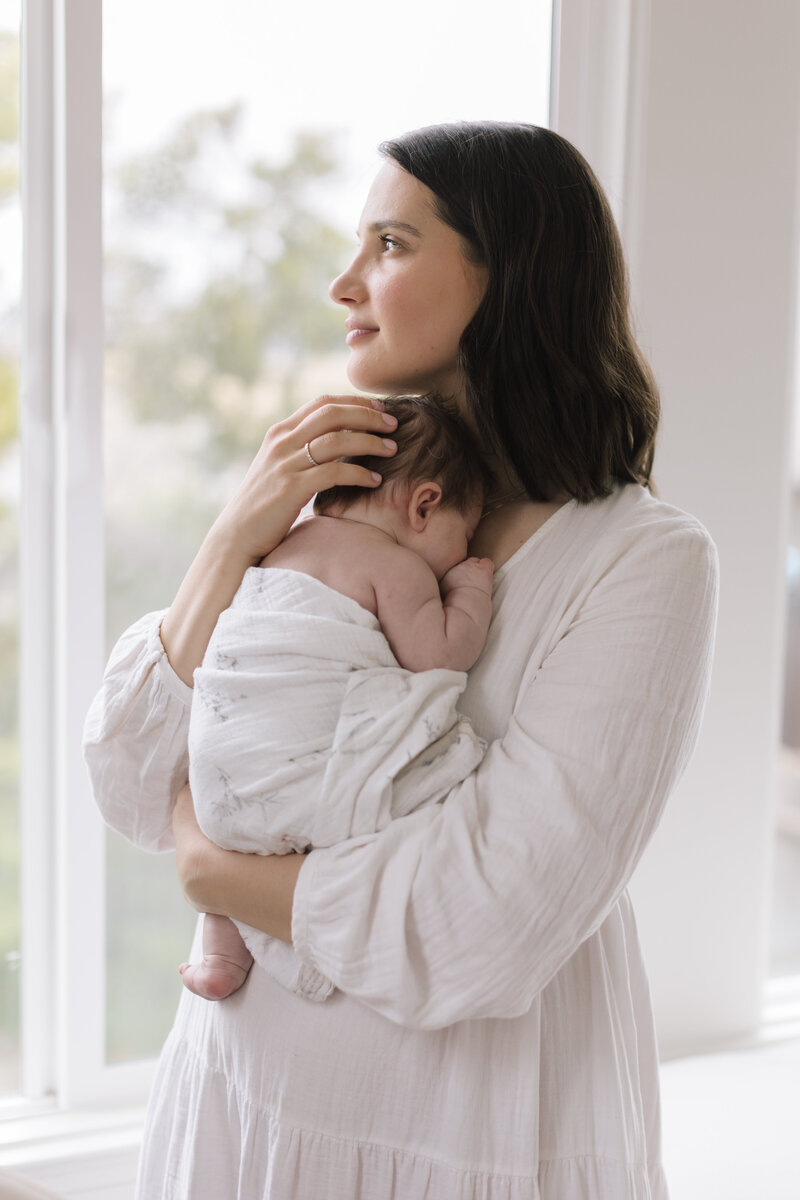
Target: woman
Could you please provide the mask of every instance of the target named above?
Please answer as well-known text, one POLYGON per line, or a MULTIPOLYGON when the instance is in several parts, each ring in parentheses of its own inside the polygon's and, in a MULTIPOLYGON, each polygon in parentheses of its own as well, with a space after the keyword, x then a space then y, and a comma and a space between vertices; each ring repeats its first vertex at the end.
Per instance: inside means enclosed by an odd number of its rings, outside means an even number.
POLYGON ((716 596, 716 558, 708 536, 695 520, 651 497, 648 489, 658 411, 655 389, 630 333, 624 266, 613 220, 598 184, 578 152, 553 132, 522 125, 435 126, 388 143, 360 223, 358 253, 330 293, 346 309, 351 382, 369 392, 435 391, 452 395, 488 450, 497 486, 470 551, 495 560, 494 617, 486 648, 470 677, 462 708, 490 744, 483 763, 440 805, 397 821, 382 832, 303 856, 272 858, 231 854, 206 841, 195 822, 186 780, 185 738, 191 679, 220 611, 228 605, 245 569, 276 545, 315 491, 337 484, 378 484, 368 471, 342 457, 394 453, 380 406, 352 397, 324 397, 270 430, 241 487, 208 535, 170 611, 145 618, 119 642, 87 726, 87 756, 106 820, 150 850, 172 846, 171 814, 183 888, 195 907, 237 918, 282 939, 339 988, 325 1004, 305 1003, 256 970, 236 997, 216 1006, 186 994, 164 1052, 150 1110, 140 1181, 141 1197, 388 1198, 467 1200, 664 1200, 667 1192, 660 1161, 657 1062, 648 991, 626 885, 695 741, 708 680, 716 596))

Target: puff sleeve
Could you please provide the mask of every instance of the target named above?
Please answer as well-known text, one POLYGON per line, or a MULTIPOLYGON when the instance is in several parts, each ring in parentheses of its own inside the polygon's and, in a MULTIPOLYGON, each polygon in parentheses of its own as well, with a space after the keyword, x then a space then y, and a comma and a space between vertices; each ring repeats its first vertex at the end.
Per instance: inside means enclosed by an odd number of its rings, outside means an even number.
POLYGON ((145 615, 120 637, 109 660, 101 686, 85 721, 83 751, 96 801, 106 822, 131 841, 148 851, 173 850, 171 815, 177 793, 188 780, 188 729, 192 690, 172 670, 159 635, 164 611, 145 615))

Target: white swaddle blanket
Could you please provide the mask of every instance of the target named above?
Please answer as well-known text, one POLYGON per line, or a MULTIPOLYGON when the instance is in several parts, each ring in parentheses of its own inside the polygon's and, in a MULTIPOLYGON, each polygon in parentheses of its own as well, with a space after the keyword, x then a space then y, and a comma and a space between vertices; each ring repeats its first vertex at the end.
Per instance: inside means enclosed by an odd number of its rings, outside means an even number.
MULTIPOLYGON (((195 673, 189 736, 190 779, 198 820, 205 834, 224 848, 266 854, 300 852, 382 829, 393 819, 439 800, 478 765, 486 746, 455 707, 466 683, 466 673, 440 669, 414 673, 399 666, 374 615, 311 576, 280 568, 249 568, 230 608, 221 614, 201 667, 195 673)), ((255 960, 289 989, 314 999, 325 1000, 334 986, 317 971, 302 963, 288 944, 236 922, 255 960)))

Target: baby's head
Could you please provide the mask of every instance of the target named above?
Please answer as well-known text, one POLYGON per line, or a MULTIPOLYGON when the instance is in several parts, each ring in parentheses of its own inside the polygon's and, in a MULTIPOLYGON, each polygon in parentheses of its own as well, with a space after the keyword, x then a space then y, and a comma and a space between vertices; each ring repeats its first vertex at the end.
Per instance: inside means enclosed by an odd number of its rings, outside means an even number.
POLYGON ((385 398, 384 408, 399 421, 393 436, 399 446, 393 458, 368 457, 353 460, 381 474, 384 482, 376 489, 361 487, 334 487, 318 494, 313 505, 316 514, 344 516, 355 506, 376 516, 382 510, 402 519, 398 539, 427 559, 439 578, 466 554, 466 543, 474 531, 491 480, 475 437, 442 398, 432 395, 385 398))

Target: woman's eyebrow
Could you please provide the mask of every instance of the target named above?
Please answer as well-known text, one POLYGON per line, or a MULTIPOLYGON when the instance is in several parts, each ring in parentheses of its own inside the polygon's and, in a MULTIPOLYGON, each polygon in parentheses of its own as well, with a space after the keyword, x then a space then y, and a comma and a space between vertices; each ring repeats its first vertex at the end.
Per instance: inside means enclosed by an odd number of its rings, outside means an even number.
POLYGON ((388 228, 395 229, 418 237, 422 236, 420 231, 412 225, 407 223, 390 219, 385 219, 372 222, 367 226, 367 231, 371 233, 376 233, 388 228))

